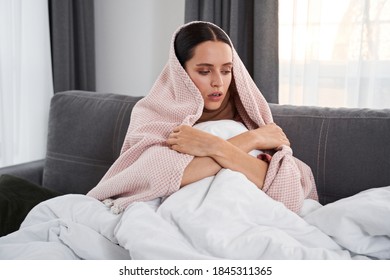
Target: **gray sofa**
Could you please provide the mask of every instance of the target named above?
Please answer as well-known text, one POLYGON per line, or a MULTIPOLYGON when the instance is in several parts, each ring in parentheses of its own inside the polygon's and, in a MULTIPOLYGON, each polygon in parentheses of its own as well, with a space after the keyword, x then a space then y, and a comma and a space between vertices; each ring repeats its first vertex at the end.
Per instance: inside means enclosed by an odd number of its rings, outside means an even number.
MULTIPOLYGON (((295 156, 305 162, 311 167, 314 174, 321 203, 325 204, 357 193, 365 189, 390 185, 390 109, 381 110, 308 107, 270 104, 275 122, 281 126, 289 137, 295 156)), ((47 152, 45 159, 0 169, 0 174, 12 174, 49 189, 63 193, 86 193, 95 186, 118 156, 129 124, 131 111, 134 105, 141 97, 81 91, 70 91, 57 94, 52 98, 49 121, 47 152)))

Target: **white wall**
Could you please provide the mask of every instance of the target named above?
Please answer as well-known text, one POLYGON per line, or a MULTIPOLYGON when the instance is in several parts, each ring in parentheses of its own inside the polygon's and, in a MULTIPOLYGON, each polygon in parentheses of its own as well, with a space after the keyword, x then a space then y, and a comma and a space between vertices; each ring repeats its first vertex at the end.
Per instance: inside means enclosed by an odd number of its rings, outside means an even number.
POLYGON ((184 0, 117 0, 113 1, 101 0, 95 0, 96 73, 96 91, 101 92, 108 92, 132 95, 146 95, 167 62, 171 38, 174 31, 184 23, 184 0))

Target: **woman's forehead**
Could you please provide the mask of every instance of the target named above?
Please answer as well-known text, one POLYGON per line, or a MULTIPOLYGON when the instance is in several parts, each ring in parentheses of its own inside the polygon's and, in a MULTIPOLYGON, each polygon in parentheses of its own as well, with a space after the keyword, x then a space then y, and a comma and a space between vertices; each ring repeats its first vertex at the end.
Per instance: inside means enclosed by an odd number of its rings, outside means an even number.
POLYGON ((193 58, 191 60, 198 62, 196 63, 221 64, 225 64, 232 63, 233 56, 231 47, 227 44, 223 42, 217 41, 207 41, 202 43, 195 47, 194 54, 193 58))

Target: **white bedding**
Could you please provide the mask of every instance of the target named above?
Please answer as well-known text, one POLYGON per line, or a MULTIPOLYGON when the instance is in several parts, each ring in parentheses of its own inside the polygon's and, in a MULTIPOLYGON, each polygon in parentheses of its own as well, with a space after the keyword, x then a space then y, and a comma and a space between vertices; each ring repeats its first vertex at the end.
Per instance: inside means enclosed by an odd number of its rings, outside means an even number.
MULTIPOLYGON (((157 199, 153 201, 132 203, 123 214, 116 215, 110 212, 109 208, 93 198, 82 195, 66 195, 43 202, 31 211, 22 225, 20 230, 0 239, 0 259, 360 259, 369 258, 390 259, 390 187, 374 188, 351 197, 323 206, 312 200, 306 200, 301 215, 297 215, 278 202, 271 199, 240 173, 223 168, 216 176, 204 179, 183 188, 164 200, 157 199)), ((226 127, 235 127, 235 133, 242 131, 243 126, 229 123, 214 122, 219 128, 224 127, 224 138, 232 137, 226 133, 226 127)), ((211 126, 215 131, 215 126, 208 124, 210 128, 200 127, 210 132, 211 126)), ((214 133, 223 136, 217 128, 214 133)))

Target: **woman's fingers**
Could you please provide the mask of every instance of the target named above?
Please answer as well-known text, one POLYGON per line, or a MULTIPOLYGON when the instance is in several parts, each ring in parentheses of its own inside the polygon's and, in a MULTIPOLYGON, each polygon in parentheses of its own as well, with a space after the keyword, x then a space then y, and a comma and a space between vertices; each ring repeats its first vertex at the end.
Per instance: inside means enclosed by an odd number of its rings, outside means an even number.
POLYGON ((183 125, 174 128, 172 132, 170 133, 166 142, 169 146, 172 149, 179 152, 189 154, 195 156, 208 156, 213 148, 215 143, 216 137, 208 133, 190 126, 183 125))
POLYGON ((259 128, 256 131, 259 141, 258 143, 259 145, 258 149, 273 149, 278 148, 282 145, 286 145, 290 146, 290 143, 288 138, 281 127, 274 123, 270 123, 259 128))

